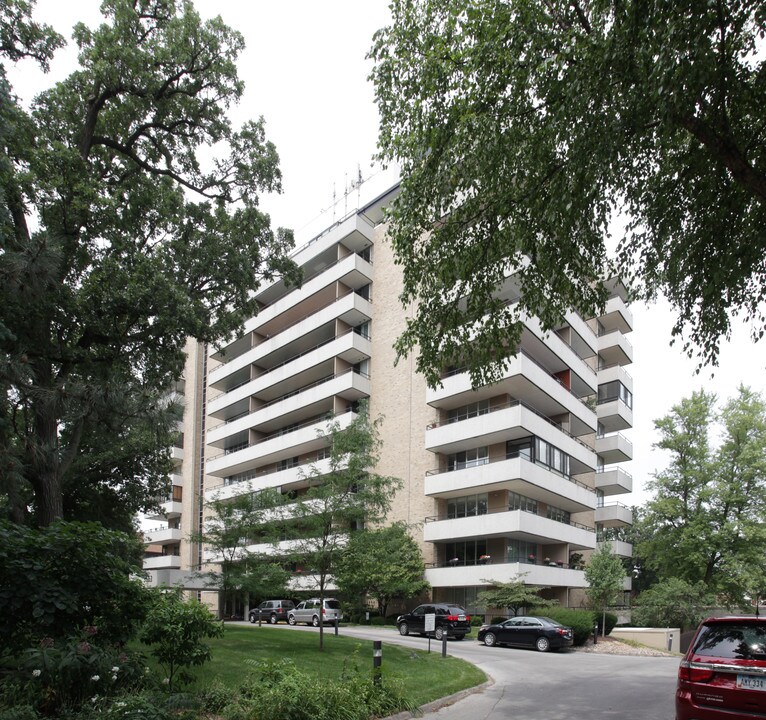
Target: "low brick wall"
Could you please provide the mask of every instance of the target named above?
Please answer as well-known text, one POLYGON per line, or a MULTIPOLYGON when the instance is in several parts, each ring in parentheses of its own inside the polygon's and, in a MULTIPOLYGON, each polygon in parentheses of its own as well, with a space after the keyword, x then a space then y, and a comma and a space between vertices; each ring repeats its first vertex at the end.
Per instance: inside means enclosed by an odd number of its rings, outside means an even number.
POLYGON ((680 653, 680 628, 645 628, 615 627, 610 634, 611 637, 623 639, 631 640, 656 649, 680 653))

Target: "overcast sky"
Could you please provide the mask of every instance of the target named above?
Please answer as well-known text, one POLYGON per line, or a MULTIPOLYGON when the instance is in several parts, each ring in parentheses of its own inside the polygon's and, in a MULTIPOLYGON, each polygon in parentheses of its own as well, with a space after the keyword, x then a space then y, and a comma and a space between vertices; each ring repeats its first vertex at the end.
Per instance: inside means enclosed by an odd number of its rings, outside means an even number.
MULTIPOLYGON (((372 65, 366 58, 374 31, 388 22, 388 0, 283 0, 277 3, 258 0, 196 0, 195 4, 205 18, 217 14, 243 34, 248 45, 239 62, 240 74, 247 84, 244 99, 232 116, 237 123, 263 114, 269 139, 276 144, 281 160, 284 191, 280 197, 265 197, 262 206, 271 214, 274 225, 294 228, 299 244, 381 190, 395 180, 395 174, 372 166, 378 122, 372 86, 366 81, 372 65), (366 181, 360 190, 345 192, 360 172, 366 181)), ((693 391, 703 386, 725 399, 732 396, 741 382, 766 395, 766 343, 752 345, 746 328, 739 327, 722 351, 719 369, 693 374, 697 363, 683 356, 679 347, 669 347, 673 317, 666 303, 647 308, 634 304, 635 331, 629 336, 634 348, 634 363, 627 368, 634 380, 634 429, 625 433, 634 443, 634 461, 623 466, 634 476, 634 495, 615 498, 626 504, 642 503, 647 496, 640 491, 647 476, 665 465, 666 459, 651 447, 657 439, 652 422, 693 391)), ((80 19, 91 26, 99 22, 98 1, 84 0, 66 3, 59 0, 38 0, 35 15, 69 38, 73 24, 80 19)), ((67 75, 74 65, 72 49, 59 51, 50 74, 45 77, 27 62, 10 74, 16 92, 26 98, 67 75)))

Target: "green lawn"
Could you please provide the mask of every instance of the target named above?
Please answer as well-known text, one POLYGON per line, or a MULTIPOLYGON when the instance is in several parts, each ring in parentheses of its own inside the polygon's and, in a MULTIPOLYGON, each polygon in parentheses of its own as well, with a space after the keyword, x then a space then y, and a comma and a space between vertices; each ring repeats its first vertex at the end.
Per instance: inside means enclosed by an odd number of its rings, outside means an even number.
MULTIPOLYGON (((198 679, 194 689, 200 689, 217 680, 233 688, 237 686, 248 671, 248 660, 289 658, 301 669, 321 677, 339 677, 345 669, 359 668, 364 671, 372 670, 373 642, 344 636, 342 627, 337 638, 330 627, 324 631, 324 651, 319 651, 319 633, 287 630, 283 628, 226 625, 224 637, 208 641, 212 649, 212 661, 197 671, 198 679)), ((432 643, 432 652, 415 651, 383 641, 383 672, 394 674, 401 680, 409 696, 418 706, 484 682, 486 678, 483 672, 466 662, 452 657, 441 658, 441 643, 432 643)))

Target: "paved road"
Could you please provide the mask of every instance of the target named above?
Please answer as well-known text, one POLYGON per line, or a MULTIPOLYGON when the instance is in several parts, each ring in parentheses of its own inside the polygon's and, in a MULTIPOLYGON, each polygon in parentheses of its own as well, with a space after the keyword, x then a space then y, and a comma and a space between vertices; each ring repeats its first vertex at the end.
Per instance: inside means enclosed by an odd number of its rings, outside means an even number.
MULTIPOLYGON (((448 654, 470 661, 482 669, 494 682, 489 687, 425 716, 429 720, 586 720, 608 719, 637 720, 674 720, 674 695, 679 658, 668 657, 621 656, 582 652, 541 653, 531 650, 495 647, 487 648, 469 637, 462 642, 448 641, 448 654)), ((418 637, 400 637, 389 629, 358 627, 341 627, 340 634, 371 640, 380 639, 384 642, 383 661, 385 666, 385 644, 392 642, 426 650, 428 641, 418 637)), ((431 641, 432 652, 441 653, 441 644, 431 641)), ((317 629, 305 628, 313 633, 317 629)))

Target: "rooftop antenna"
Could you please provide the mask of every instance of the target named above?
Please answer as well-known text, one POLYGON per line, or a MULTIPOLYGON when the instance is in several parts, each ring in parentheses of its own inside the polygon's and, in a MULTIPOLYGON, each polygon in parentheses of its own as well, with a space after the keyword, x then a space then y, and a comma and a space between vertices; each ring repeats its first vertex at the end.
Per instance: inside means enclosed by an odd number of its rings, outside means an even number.
POLYGON ((335 222, 335 218, 336 198, 336 186, 334 181, 333 183, 333 194, 332 196, 333 200, 332 205, 333 219, 333 223, 335 222))

